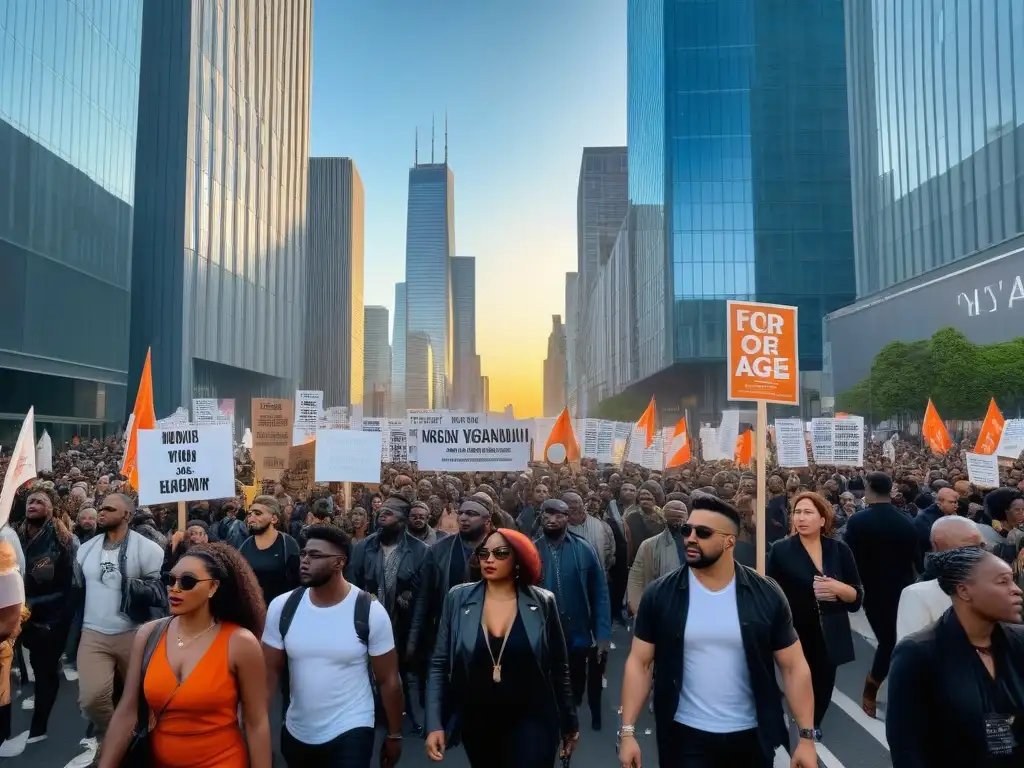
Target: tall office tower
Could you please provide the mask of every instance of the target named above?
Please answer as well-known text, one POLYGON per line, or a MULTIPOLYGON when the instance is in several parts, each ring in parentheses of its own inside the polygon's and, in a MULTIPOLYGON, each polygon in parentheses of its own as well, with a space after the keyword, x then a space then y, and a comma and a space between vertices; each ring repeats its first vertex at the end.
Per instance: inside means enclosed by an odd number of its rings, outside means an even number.
POLYGON ((432 348, 429 335, 421 331, 412 331, 407 334, 406 345, 406 409, 429 409, 434 407, 435 399, 434 387, 435 381, 435 368, 432 348))
POLYGON ((362 181, 354 162, 351 158, 318 157, 309 159, 309 183, 307 229, 307 259, 305 301, 305 335, 303 341, 305 357, 301 388, 324 391, 325 404, 350 406, 364 402, 364 317, 363 294, 364 256, 364 193, 362 181))
POLYGON ((543 401, 544 417, 550 417, 557 416, 566 405, 565 374, 566 362, 566 331, 560 315, 552 315, 552 329, 548 337, 547 354, 543 364, 543 401))
POLYGON ((566 340, 565 363, 565 380, 566 404, 572 415, 576 416, 578 412, 579 367, 577 361, 578 312, 579 276, 578 272, 568 272, 565 277, 565 334, 566 340))
POLYGON ((883 0, 846 5, 854 237, 855 241, 857 302, 831 314, 826 323, 826 359, 830 359, 833 392, 843 393, 867 376, 875 356, 888 342, 924 340, 943 327, 956 327, 977 344, 1004 342, 1020 336, 1024 289, 1024 62, 1024 5, 1017 1, 965 0, 921 4, 883 0))
POLYGON ((481 376, 481 389, 482 403, 481 412, 489 412, 490 407, 489 378, 488 376, 481 376))
POLYGON ((391 347, 389 343, 389 310, 382 306, 366 306, 364 312, 364 375, 363 390, 364 415, 375 417, 387 417, 388 396, 391 386, 391 347))
POLYGON ((452 257, 451 262, 451 281, 453 324, 453 365, 454 369, 452 405, 454 409, 473 412, 479 400, 479 370, 474 371, 478 361, 476 350, 476 304, 475 257, 452 257))
POLYGON ((55 442, 69 440, 73 434, 102 436, 103 427, 124 419, 127 388, 133 391, 138 381, 129 381, 128 348, 131 260, 142 15, 142 0, 115 0, 85 4, 64 0, 39 2, 5 3, 0 10, 0 188, 0 281, 6 292, 0 311, 0 412, 15 415, 17 423, 0 418, 0 445, 13 446, 23 415, 34 405, 37 425, 45 425, 55 442))
MULTIPOLYGON (((712 421, 726 405, 726 299, 746 299, 799 306, 799 351, 804 410, 809 416, 820 393, 822 364, 822 317, 853 299, 854 277, 843 3, 827 0, 778 3, 767 0, 718 0, 712 3, 683 3, 666 0, 627 0, 627 132, 630 212, 618 246, 604 268, 609 279, 607 313, 619 312, 618 327, 637 329, 623 358, 630 366, 624 377, 671 413, 689 407, 692 415, 712 421)), ((600 326, 587 316, 580 327, 600 326)))
POLYGON ((391 383, 391 390, 389 407, 391 418, 405 418, 407 409, 405 393, 406 389, 406 360, 407 316, 406 283, 397 283, 395 287, 395 301, 392 354, 391 383))
POLYGON ((302 371, 306 305, 306 253, 312 0, 180 0, 176 2, 144 2, 143 12, 132 278, 132 312, 129 381, 134 388, 150 346, 157 417, 164 416, 194 397, 234 397, 239 430, 248 420, 251 396, 292 397, 302 371))
POLYGON ((578 183, 577 206, 577 241, 578 253, 577 268, 585 297, 596 281, 599 267, 607 262, 628 206, 628 156, 626 147, 584 147, 582 156, 578 183))
POLYGON ((451 393, 452 365, 452 323, 451 259, 454 251, 454 177, 447 161, 447 137, 445 141, 444 162, 435 163, 432 136, 431 163, 420 165, 417 158, 409 173, 405 283, 408 287, 406 303, 407 310, 406 323, 407 333, 419 332, 426 333, 431 345, 434 373, 431 408, 447 408, 451 393))

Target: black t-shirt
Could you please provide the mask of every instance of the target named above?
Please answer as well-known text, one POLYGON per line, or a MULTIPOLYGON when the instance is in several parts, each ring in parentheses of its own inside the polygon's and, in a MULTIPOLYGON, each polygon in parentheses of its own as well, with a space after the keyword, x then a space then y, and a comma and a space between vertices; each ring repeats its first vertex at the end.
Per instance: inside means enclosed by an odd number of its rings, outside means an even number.
POLYGON ((299 586, 298 577, 298 543, 290 536, 280 532, 272 545, 263 551, 256 544, 255 538, 251 536, 245 540, 239 549, 254 571, 263 593, 265 601, 268 605, 274 598, 299 586))

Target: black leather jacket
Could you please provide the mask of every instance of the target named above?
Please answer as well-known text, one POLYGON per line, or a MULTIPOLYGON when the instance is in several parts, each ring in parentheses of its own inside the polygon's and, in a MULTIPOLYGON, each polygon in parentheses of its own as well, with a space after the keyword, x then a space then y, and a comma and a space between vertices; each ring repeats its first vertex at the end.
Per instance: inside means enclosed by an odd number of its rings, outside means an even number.
POLYGON ((432 651, 445 598, 449 591, 450 563, 454 546, 461 546, 461 538, 458 533, 440 540, 428 550, 422 562, 412 621, 407 644, 407 652, 411 655, 419 652, 427 656, 432 651))
MULTIPOLYGON (((442 730, 447 733, 449 744, 457 739, 458 706, 466 700, 465 692, 453 689, 453 679, 466 679, 480 630, 486 585, 483 581, 454 586, 445 598, 435 646, 428 671, 425 718, 427 733, 442 730), (463 664, 467 675, 452 676, 456 664, 463 664)), ((538 587, 522 587, 519 594, 518 609, 542 675, 550 684, 548 695, 553 696, 559 717, 561 735, 566 736, 578 732, 578 719, 570 684, 566 645, 553 593, 538 587)))
MULTIPOLYGON (((26 565, 24 579, 26 603, 32 613, 28 623, 41 631, 66 633, 73 619, 81 591, 75 577, 73 543, 70 539, 66 542, 60 540, 52 518, 31 538, 25 533, 22 542, 26 565)), ((26 634, 27 639, 35 634, 34 630, 26 634)))
POLYGON ((428 546, 405 531, 397 542, 401 555, 396 578, 397 583, 392 601, 385 602, 381 595, 385 564, 379 534, 375 533, 358 543, 353 550, 351 560, 346 571, 346 578, 358 587, 378 597, 391 617, 394 628, 396 646, 401 657, 404 651, 412 621, 414 602, 419 586, 419 577, 421 565, 427 554, 428 546))

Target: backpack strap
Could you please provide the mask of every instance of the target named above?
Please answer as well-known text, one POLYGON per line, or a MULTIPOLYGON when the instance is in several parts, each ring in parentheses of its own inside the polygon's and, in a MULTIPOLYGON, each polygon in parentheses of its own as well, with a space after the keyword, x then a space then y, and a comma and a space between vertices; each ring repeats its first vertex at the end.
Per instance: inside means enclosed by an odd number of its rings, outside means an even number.
POLYGON ((283 642, 288 631, 307 588, 303 586, 292 590, 287 599, 283 607, 279 621, 279 633, 283 642))
POLYGON ((354 614, 354 625, 357 636, 361 644, 368 647, 370 627, 370 616, 371 604, 375 598, 374 596, 364 590, 359 590, 357 597, 354 614))

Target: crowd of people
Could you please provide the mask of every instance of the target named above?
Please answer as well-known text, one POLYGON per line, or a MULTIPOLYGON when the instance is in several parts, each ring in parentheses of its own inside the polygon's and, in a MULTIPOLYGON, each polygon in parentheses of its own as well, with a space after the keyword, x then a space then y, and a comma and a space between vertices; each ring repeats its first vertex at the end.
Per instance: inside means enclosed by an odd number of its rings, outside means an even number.
POLYGON ((0 758, 39 749, 63 678, 76 681, 87 730, 82 766, 144 764, 201 768, 272 765, 271 730, 280 727, 280 750, 289 766, 368 766, 378 745, 383 766, 399 762, 405 737, 420 736, 432 760, 461 744, 472 766, 531 768, 568 760, 580 739, 584 699, 593 731, 605 730, 603 694, 613 623, 632 627, 633 637, 623 679, 618 740, 622 768, 641 767, 636 718, 651 703, 661 766, 772 766, 776 747, 791 748, 781 695, 798 730, 791 764, 811 768, 839 666, 854 660, 850 615, 862 608, 878 642, 860 705, 873 718, 880 686, 888 678, 887 737, 895 768, 1023 765, 1024 635, 1020 627, 1024 573, 1024 482, 1021 461, 1002 469, 1003 488, 978 490, 968 481, 960 445, 942 457, 902 441, 892 462, 871 442, 862 467, 770 468, 765 489, 766 575, 756 573, 756 473, 729 463, 695 462, 660 473, 637 466, 533 466, 525 472, 448 475, 416 471, 413 465, 384 465, 379 486, 300 486, 288 474, 248 497, 253 467, 246 450, 237 450, 238 496, 190 503, 182 526, 175 506, 142 508, 118 471, 121 444, 113 438, 59 449, 49 471, 18 492, 0 550, 0 758), (11 734, 11 679, 26 685, 34 677, 30 730, 11 734), (284 699, 284 723, 271 723, 268 713, 275 699, 284 699), (9 574, 22 575, 23 593, 6 585, 9 574))

